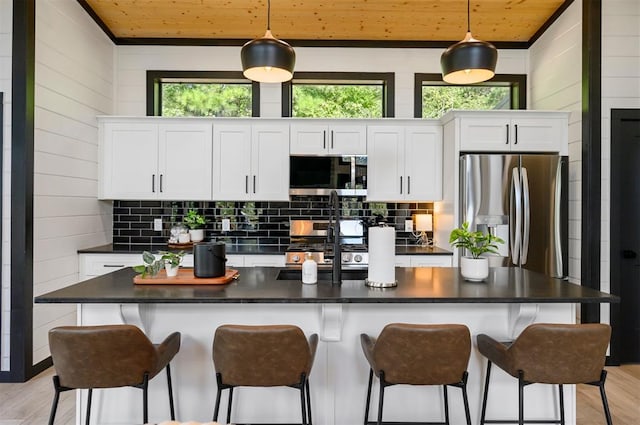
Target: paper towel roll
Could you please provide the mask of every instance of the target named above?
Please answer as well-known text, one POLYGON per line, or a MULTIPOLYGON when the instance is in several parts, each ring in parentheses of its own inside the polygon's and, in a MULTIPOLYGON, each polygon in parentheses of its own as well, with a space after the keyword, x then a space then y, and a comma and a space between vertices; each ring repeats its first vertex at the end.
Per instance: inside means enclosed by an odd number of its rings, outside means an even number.
POLYGON ((369 236, 368 241, 369 261, 368 276, 368 283, 372 286, 394 286, 396 282, 395 277, 395 229, 392 227, 370 227, 368 233, 369 236))

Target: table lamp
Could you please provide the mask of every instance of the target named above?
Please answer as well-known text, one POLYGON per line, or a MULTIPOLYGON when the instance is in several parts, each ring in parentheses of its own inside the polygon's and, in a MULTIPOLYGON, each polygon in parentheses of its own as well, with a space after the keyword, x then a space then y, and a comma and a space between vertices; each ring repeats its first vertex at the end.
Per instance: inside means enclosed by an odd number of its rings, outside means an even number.
POLYGON ((433 230, 432 221, 432 214, 415 214, 415 220, 416 224, 415 228, 418 233, 414 234, 418 239, 422 246, 426 246, 430 245, 430 240, 425 232, 430 232, 433 230))

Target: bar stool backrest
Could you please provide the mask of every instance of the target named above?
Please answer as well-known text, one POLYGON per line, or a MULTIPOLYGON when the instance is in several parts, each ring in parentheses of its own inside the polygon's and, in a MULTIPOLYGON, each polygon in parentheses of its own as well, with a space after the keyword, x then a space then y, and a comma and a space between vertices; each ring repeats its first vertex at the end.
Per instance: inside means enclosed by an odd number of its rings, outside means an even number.
POLYGON ((375 367, 384 371, 386 382, 397 384, 434 385, 440 385, 460 382, 467 368, 471 346, 470 334, 467 326, 455 324, 415 324, 393 323, 387 325, 381 332, 375 344, 373 354, 375 367))
POLYGON ((71 388, 109 388, 142 384, 145 373, 154 374, 158 360, 154 346, 140 329, 131 325, 105 325, 103 326, 67 326, 55 328, 49 331, 49 341, 52 358, 61 386, 71 388))
POLYGON ((234 386, 286 386, 300 383, 302 374, 309 375, 313 361, 313 353, 309 343, 302 330, 296 326, 290 325, 270 325, 258 326, 236 325, 222 325, 216 329, 213 344, 213 360, 216 372, 220 374, 224 384, 234 386))
POLYGON ((512 372, 523 371, 525 381, 540 383, 563 384, 588 383, 599 381, 604 367, 607 347, 610 341, 611 329, 609 325, 603 324, 534 324, 527 327, 508 349, 509 357, 513 363, 510 368, 512 372))

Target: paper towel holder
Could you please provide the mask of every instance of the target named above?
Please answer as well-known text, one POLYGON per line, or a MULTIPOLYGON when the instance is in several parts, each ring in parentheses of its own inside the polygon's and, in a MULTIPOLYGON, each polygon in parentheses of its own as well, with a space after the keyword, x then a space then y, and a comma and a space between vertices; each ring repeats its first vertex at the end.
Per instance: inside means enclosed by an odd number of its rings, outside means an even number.
MULTIPOLYGON (((397 280, 393 279, 392 281, 388 281, 382 282, 383 281, 372 280, 367 277, 365 280, 365 286, 378 289, 392 288, 397 286, 397 280)), ((379 227, 383 228, 390 227, 387 223, 383 221, 379 221, 375 227, 379 227)), ((371 250, 371 245, 369 249, 371 250)), ((371 256, 371 251, 370 253, 371 256)))

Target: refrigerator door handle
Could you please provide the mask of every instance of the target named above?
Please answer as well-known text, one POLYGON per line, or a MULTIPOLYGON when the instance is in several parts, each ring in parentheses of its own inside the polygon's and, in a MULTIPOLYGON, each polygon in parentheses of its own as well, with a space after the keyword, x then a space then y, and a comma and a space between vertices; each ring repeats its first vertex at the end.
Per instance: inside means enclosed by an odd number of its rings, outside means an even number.
POLYGON ((512 264, 519 265, 521 239, 521 213, 522 205, 521 207, 522 198, 520 176, 517 168, 513 168, 512 174, 510 204, 510 239, 512 264))
POLYGON ((522 177, 523 205, 523 215, 524 219, 523 232, 523 237, 521 259, 521 264, 523 265, 527 263, 528 252, 530 235, 530 198, 529 183, 527 169, 523 167, 521 170, 522 177))

